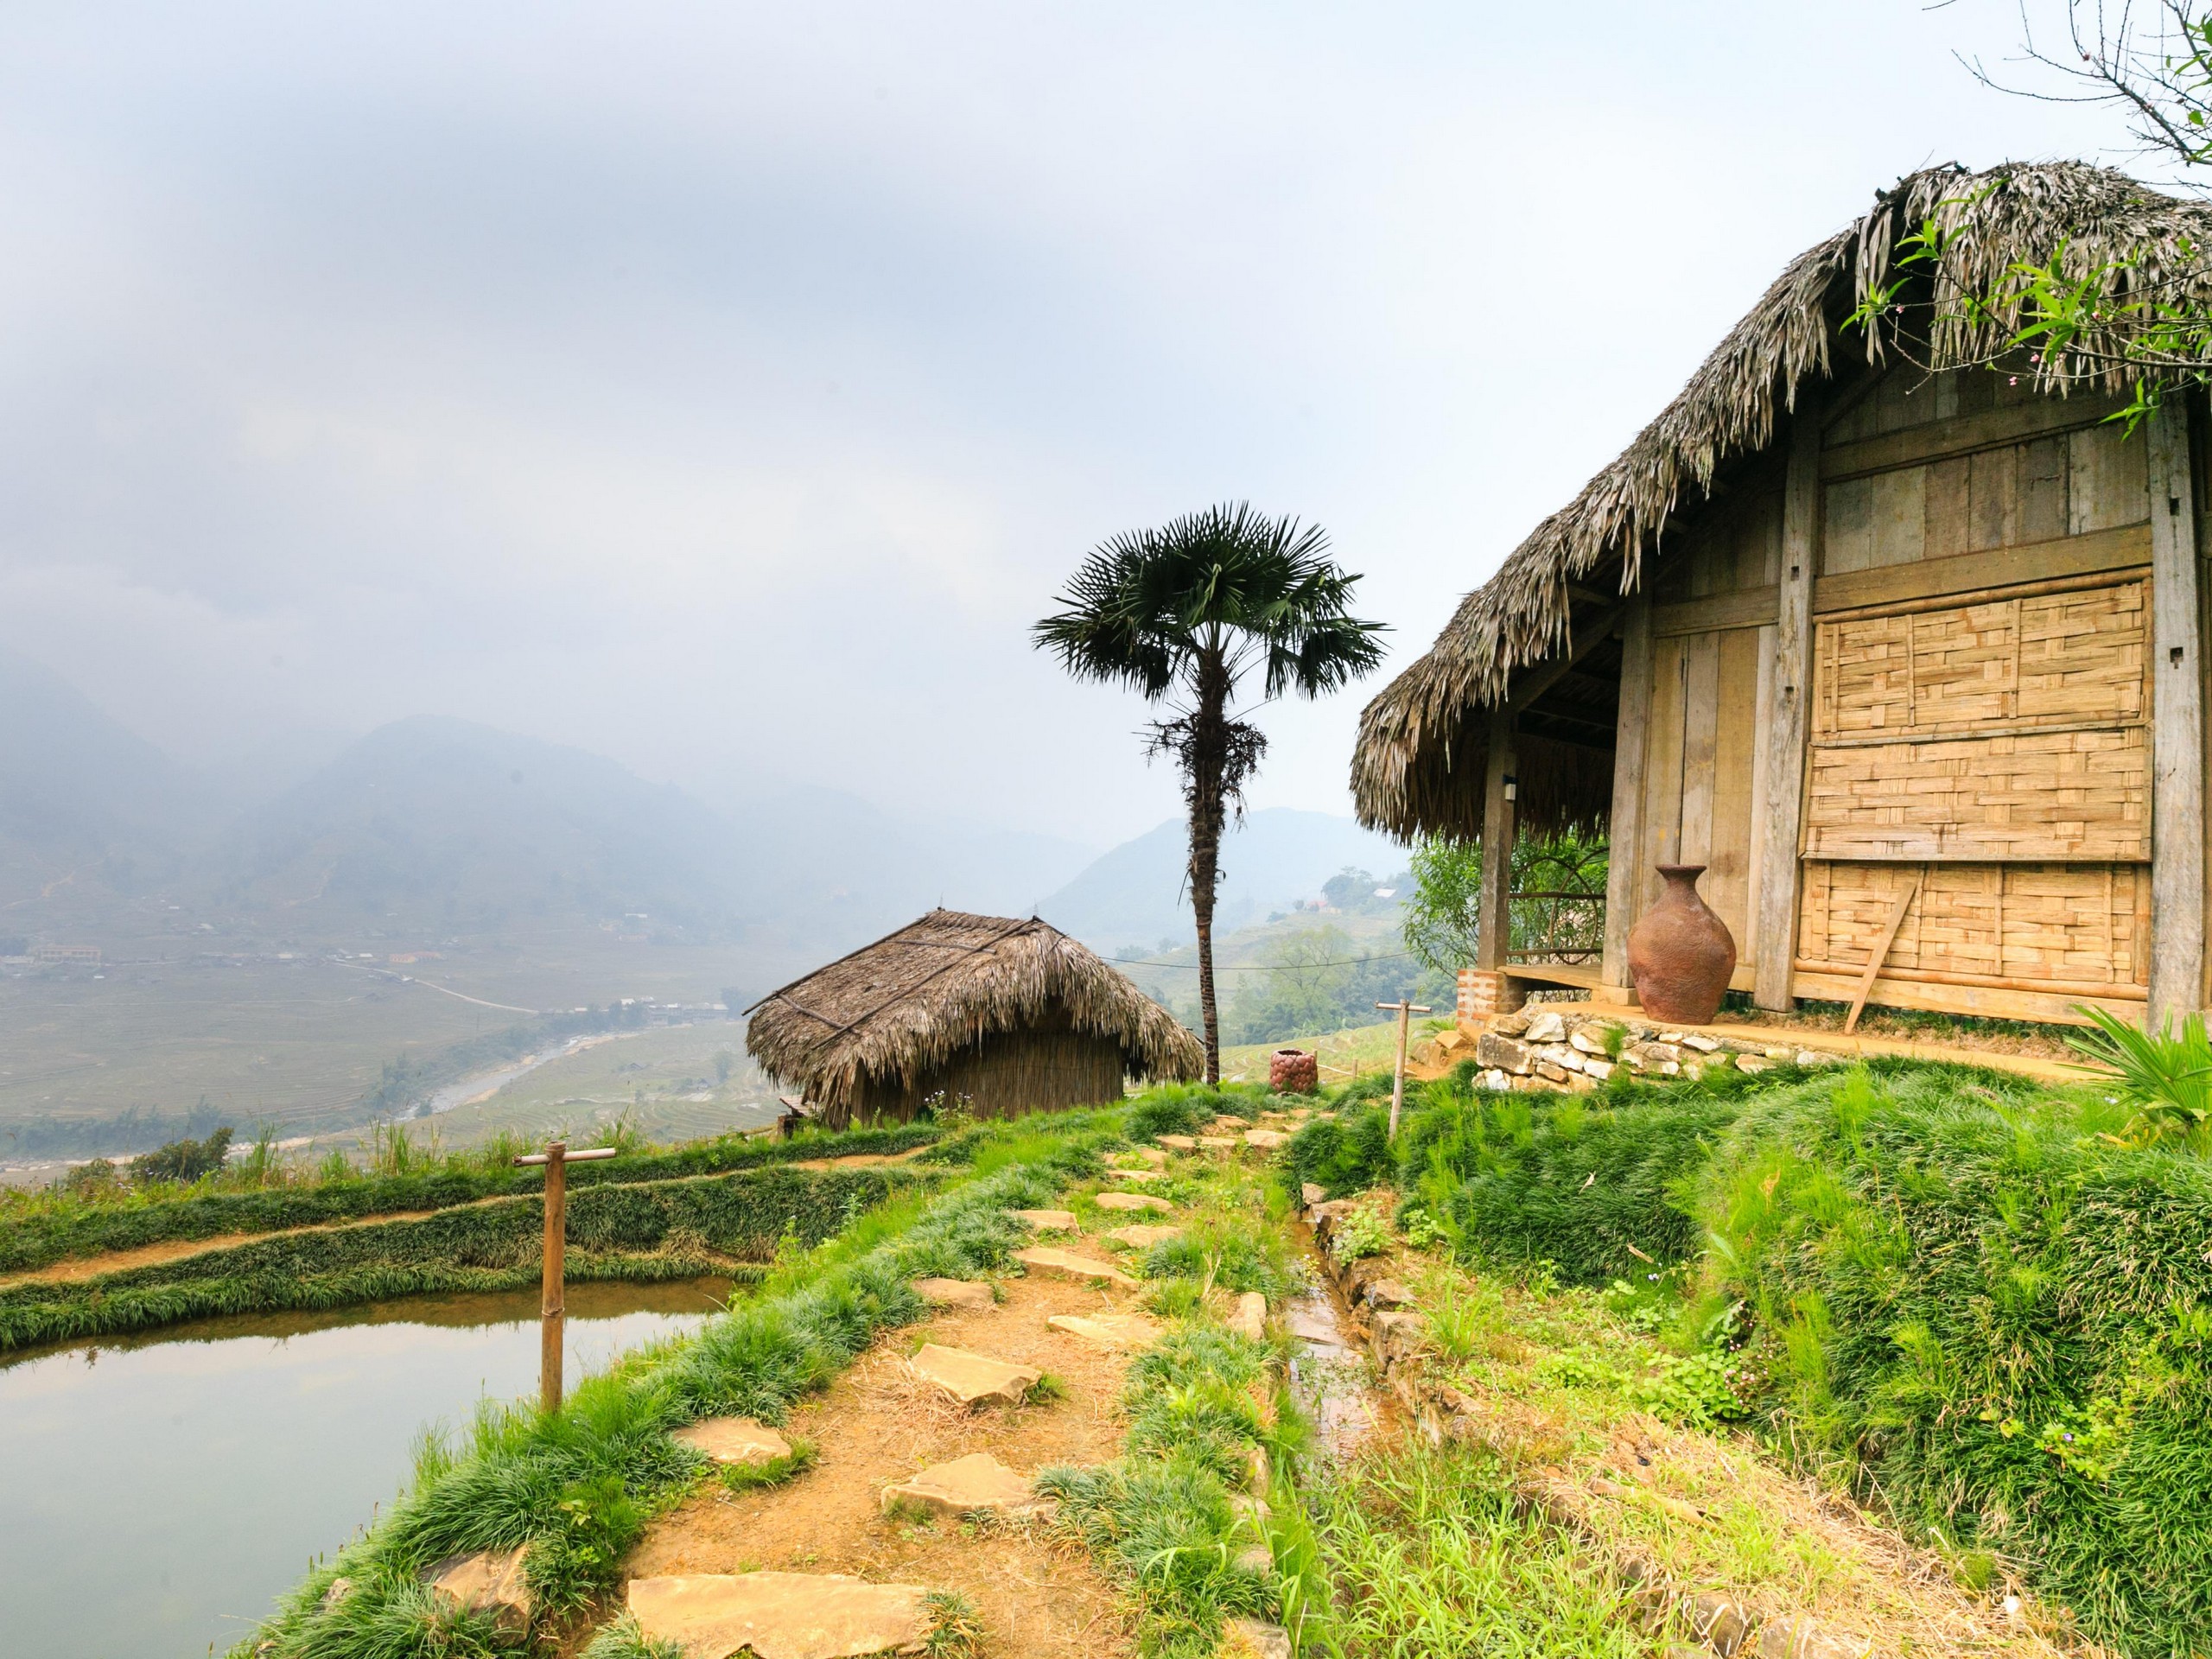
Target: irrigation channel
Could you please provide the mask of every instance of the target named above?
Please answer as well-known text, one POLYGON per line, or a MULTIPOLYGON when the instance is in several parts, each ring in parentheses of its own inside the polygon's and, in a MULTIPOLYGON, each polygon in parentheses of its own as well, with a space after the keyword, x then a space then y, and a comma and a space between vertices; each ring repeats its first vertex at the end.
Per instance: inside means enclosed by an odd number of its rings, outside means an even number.
MULTIPOLYGON (((407 1481, 418 1435, 432 1424, 464 1425, 479 1399, 534 1396, 538 1376, 537 1291, 411 1298, 315 1314, 236 1317, 172 1327, 149 1337, 69 1344, 0 1362, 0 1649, 48 1659, 182 1658, 228 1649, 301 1578, 308 1552, 334 1551, 407 1481)), ((567 1365, 571 1380, 648 1338, 695 1328, 728 1296, 727 1280, 650 1284, 577 1283, 568 1288, 567 1365)))

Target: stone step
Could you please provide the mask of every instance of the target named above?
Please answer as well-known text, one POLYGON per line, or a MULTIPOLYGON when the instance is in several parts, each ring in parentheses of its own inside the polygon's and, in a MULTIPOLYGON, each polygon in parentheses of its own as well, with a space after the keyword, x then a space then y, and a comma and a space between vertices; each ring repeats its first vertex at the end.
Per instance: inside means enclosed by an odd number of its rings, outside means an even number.
POLYGON ((1052 1507, 1050 1501, 1036 1496, 1030 1478, 1010 1469, 988 1454, 978 1452, 928 1468, 904 1481, 886 1485, 881 1495, 886 1515, 919 1512, 953 1519, 982 1512, 1016 1519, 1040 1514, 1052 1507))
POLYGON ((1085 1281, 1120 1287, 1134 1287, 1139 1281, 1104 1262, 1054 1248, 1037 1248, 1014 1252, 1012 1258, 1033 1272, 1085 1281))
POLYGON ((678 1644, 688 1659, 728 1659, 742 1651, 760 1659, 862 1659, 863 1656, 922 1653, 933 1630, 926 1588, 918 1586, 870 1583, 845 1575, 757 1572, 740 1574, 689 1574, 632 1580, 627 1589, 626 1605, 649 1640, 678 1644))
POLYGON ((1261 1150, 1273 1150, 1287 1145, 1291 1138, 1289 1135, 1281 1131, 1262 1128, 1256 1128, 1245 1131, 1243 1139, 1246 1146, 1261 1150))
POLYGON ((1243 1659, 1294 1659, 1294 1647, 1287 1630, 1271 1623, 1240 1617, 1225 1620, 1221 1655, 1243 1659))
POLYGON ((1136 1314, 1074 1315, 1052 1315, 1047 1321, 1050 1327, 1071 1334, 1100 1347, 1116 1351, 1142 1349, 1151 1345, 1160 1338, 1160 1327, 1150 1319, 1136 1314))
POLYGON ((969 1351, 935 1344, 925 1344, 907 1363, 916 1377, 939 1389, 960 1404, 969 1407, 988 1403, 1019 1404, 1042 1375, 1038 1370, 1008 1363, 969 1351))
POLYGON ((1117 1182, 1143 1184, 1173 1179, 1165 1169, 1147 1167, 1139 1169, 1116 1169, 1110 1172, 1111 1178, 1117 1182))
POLYGON ((672 1438, 699 1451, 720 1464, 754 1466, 791 1458, 793 1450, 784 1435, 749 1417, 723 1417, 701 1421, 675 1431, 672 1438))
POLYGON ((434 1596, 463 1612, 493 1615, 495 1629, 515 1636, 529 1630, 534 1610, 527 1577, 527 1545, 503 1552, 484 1551, 449 1557, 435 1564, 423 1575, 434 1596))
POLYGON ((1221 1135, 1206 1135, 1197 1137, 1197 1148, 1213 1155, 1233 1154, 1240 1144, 1236 1137, 1221 1135))
POLYGON ((1264 1339, 1267 1305, 1265 1296, 1256 1292, 1242 1294, 1238 1298, 1236 1308, 1226 1322, 1229 1329, 1255 1341, 1264 1339))
POLYGON ((1140 1147, 1116 1156, 1116 1165, 1126 1166, 1130 1159, 1137 1160, 1154 1169, 1159 1169, 1167 1163, 1167 1154, 1154 1147, 1140 1147))
POLYGON ((1154 1195, 1110 1192, 1097 1194, 1094 1201, 1101 1209, 1128 1212, 1147 1211, 1160 1213, 1173 1213, 1176 1207, 1172 1202, 1154 1195))
POLYGON ((1161 1147, 1185 1153, 1193 1152, 1197 1149, 1198 1142, 1194 1137, 1177 1135, 1160 1135, 1154 1137, 1161 1147))
POLYGON ((1036 1231, 1076 1231, 1077 1225, 1076 1217, 1071 1211, 1052 1209, 1020 1209, 1007 1212, 1027 1223, 1036 1231))
POLYGON ((1154 1244, 1179 1237, 1184 1230, 1177 1226, 1135 1224, 1108 1230, 1096 1236, 1123 1247, 1136 1249, 1149 1249, 1154 1244))
POLYGON ((989 1311, 997 1306, 991 1287, 987 1283, 938 1277, 925 1277, 912 1281, 914 1289, 932 1306, 957 1308, 965 1311, 989 1311))

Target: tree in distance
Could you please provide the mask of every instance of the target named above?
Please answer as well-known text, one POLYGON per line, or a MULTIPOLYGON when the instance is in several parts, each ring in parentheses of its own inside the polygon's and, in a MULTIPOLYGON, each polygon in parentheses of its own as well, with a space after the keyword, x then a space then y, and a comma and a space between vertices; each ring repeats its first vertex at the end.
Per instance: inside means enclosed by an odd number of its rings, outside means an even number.
POLYGON ((1128 685, 1169 713, 1149 729, 1148 753, 1172 755, 1182 774, 1191 835, 1187 874, 1196 925, 1200 1007, 1209 1084, 1219 1080, 1219 1025, 1213 974, 1212 937, 1220 842, 1228 819, 1242 817, 1243 790, 1265 752, 1265 734, 1239 714, 1238 698, 1249 677, 1257 675, 1267 702, 1291 692, 1311 698, 1338 689, 1381 662, 1380 624, 1352 617, 1348 606, 1358 575, 1341 571, 1329 557, 1326 532, 1287 517, 1271 520, 1241 503, 1214 506, 1156 528, 1125 531, 1096 548, 1057 599, 1062 609, 1035 624, 1033 639, 1077 677, 1128 685))

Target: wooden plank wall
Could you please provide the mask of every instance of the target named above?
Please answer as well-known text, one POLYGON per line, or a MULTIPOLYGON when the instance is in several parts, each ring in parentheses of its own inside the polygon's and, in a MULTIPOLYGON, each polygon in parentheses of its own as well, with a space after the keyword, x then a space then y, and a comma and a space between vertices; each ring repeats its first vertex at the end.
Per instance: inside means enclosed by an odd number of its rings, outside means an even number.
MULTIPOLYGON (((1771 707, 1776 627, 1755 609, 1729 625, 1663 633, 1651 640, 1649 709, 1632 885, 1635 914, 1654 903, 1662 885, 1655 868, 1661 863, 1703 863, 1707 868, 1699 890, 1737 939, 1739 983, 1748 985, 1754 957, 1757 880, 1754 850, 1768 768, 1762 738, 1771 707)), ((1655 586, 1655 599, 1709 617, 1726 607, 1687 603, 1772 589, 1779 579, 1782 499, 1778 487, 1759 490, 1694 533, 1655 586)))

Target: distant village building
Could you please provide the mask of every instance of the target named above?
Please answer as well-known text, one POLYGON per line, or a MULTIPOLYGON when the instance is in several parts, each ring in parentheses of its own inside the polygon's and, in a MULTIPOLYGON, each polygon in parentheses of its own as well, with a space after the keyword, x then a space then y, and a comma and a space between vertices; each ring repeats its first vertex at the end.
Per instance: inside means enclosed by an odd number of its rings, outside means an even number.
POLYGON ((43 944, 37 946, 33 952, 34 961, 42 964, 49 964, 98 967, 103 963, 103 954, 100 947, 89 945, 67 945, 43 944))
POLYGON ((2068 1021, 2084 1003, 2150 1021, 2206 1004, 2206 410, 2202 390, 2171 395, 2132 433, 2108 419, 2126 401, 2125 376, 2059 389, 2006 349, 2007 325, 1976 319, 1957 300, 2063 249, 2073 270, 2111 262, 2133 293, 2212 299, 2196 249, 2212 246, 2212 210, 2079 163, 1916 174, 1858 222, 1798 257, 1626 452, 1540 525, 1363 714, 1353 778, 1362 821, 1402 837, 1438 833, 1484 842, 1481 956, 1465 985, 1471 1010, 1515 1005, 1525 984, 1577 985, 1624 998, 1626 934, 1660 892, 1659 863, 1704 865, 1702 893, 1737 940, 1736 987, 1770 1009, 1860 993, 1892 1007, 2068 1021), (1603 827, 1612 845, 1601 965, 1518 959, 1507 936, 1509 849, 1518 830, 1603 827), (1878 347, 1845 320, 1881 285, 1901 282, 1878 347), (1904 241, 1933 215, 1950 230, 1938 266, 1907 263, 1904 241))
POLYGON ((939 910, 766 996, 751 1008, 746 1047, 772 1078, 800 1090, 801 1110, 828 1127, 912 1117, 938 1096, 980 1117, 1069 1108, 1121 1099, 1128 1079, 1189 1080, 1203 1074, 1204 1050, 1187 1029, 1097 956, 1045 923, 939 910))

